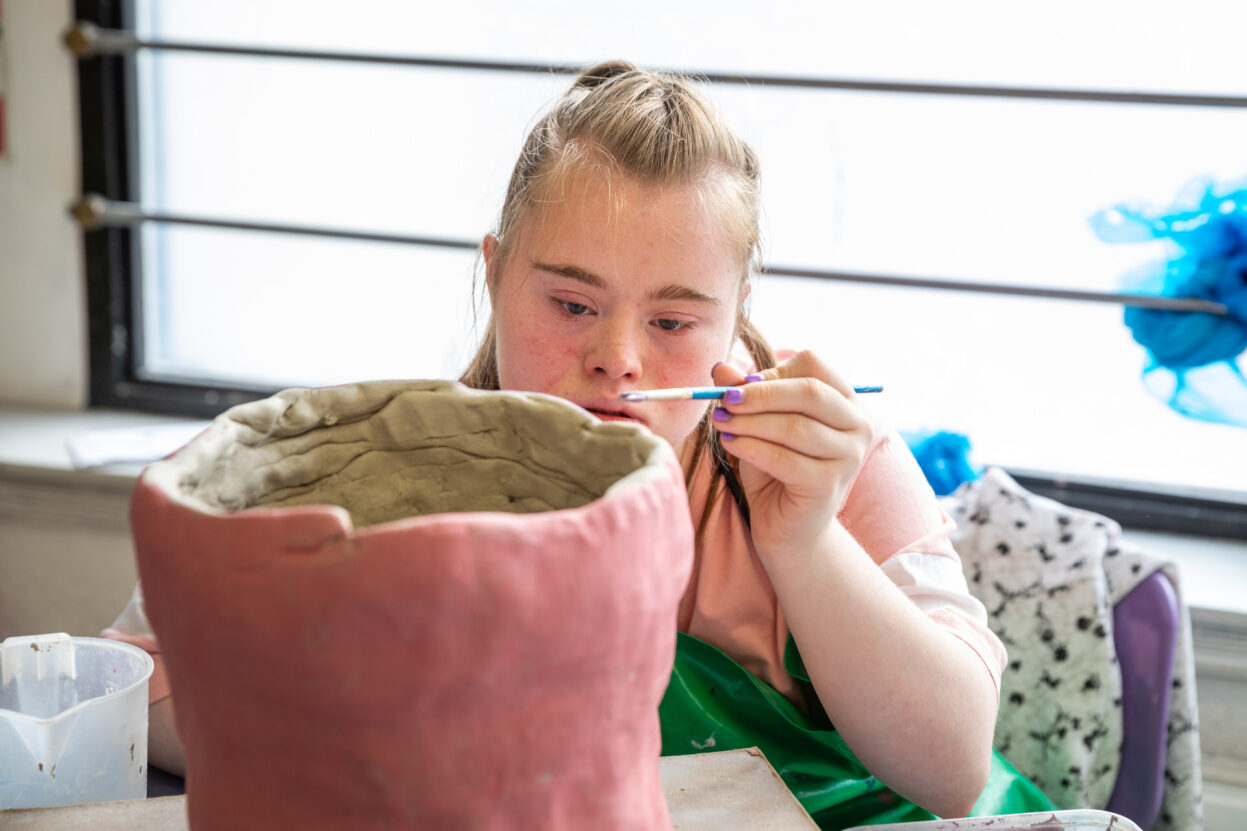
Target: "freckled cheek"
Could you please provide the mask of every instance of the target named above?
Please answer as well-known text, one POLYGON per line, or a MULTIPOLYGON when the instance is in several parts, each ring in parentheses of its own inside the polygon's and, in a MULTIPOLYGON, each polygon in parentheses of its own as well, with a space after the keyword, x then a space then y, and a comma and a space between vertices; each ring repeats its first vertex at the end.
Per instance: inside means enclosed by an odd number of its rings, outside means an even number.
POLYGON ((503 388, 542 392, 552 392, 558 390, 559 382, 579 366, 579 350, 575 344, 564 338, 526 337, 521 340, 499 341, 499 364, 500 378, 503 388))
POLYGON ((666 354, 655 359, 655 365, 651 367, 651 377, 662 387, 705 386, 713 383, 711 371, 714 363, 722 358, 706 348, 666 354))

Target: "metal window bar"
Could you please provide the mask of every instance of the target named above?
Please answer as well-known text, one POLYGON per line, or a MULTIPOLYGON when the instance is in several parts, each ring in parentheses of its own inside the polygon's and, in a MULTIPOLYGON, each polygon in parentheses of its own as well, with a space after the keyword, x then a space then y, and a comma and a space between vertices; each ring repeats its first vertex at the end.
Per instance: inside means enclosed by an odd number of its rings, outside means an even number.
MULTIPOLYGON (((363 231, 329 227, 258 222, 146 211, 136 204, 109 200, 91 193, 71 207, 71 212, 86 231, 109 227, 132 227, 147 222, 273 233, 301 235, 470 250, 478 249, 479 241, 363 231)), ((946 279, 847 272, 764 264, 762 273, 771 275, 895 286, 1110 303, 1172 311, 1197 312, 1225 315, 1229 313, 1226 305, 1203 299, 978 282, 946 279)))
MULTIPOLYGON (((1189 93, 1153 93, 1106 90, 915 83, 777 75, 755 75, 674 69, 669 70, 713 83, 791 88, 982 97, 1130 104, 1247 108, 1247 96, 1205 95, 1189 93)), ((157 40, 142 38, 131 32, 99 28, 90 23, 78 22, 65 34, 65 44, 81 59, 102 55, 130 54, 143 49, 222 55, 361 63, 483 71, 574 75, 584 70, 584 66, 527 62, 512 62, 277 48, 197 42, 157 40)))

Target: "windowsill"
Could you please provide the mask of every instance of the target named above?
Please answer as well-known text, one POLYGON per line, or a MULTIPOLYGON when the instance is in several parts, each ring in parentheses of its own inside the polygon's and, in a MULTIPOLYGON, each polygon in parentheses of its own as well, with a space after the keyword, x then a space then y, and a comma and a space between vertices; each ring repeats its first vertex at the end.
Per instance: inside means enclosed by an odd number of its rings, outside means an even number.
POLYGON ((1178 563, 1182 594, 1191 609, 1209 612, 1204 618, 1215 618, 1217 613, 1240 614, 1247 618, 1247 541, 1200 537, 1124 529, 1123 536, 1147 551, 1178 563))
POLYGON ((92 432, 193 423, 194 419, 125 411, 97 409, 81 411, 63 411, 0 405, 0 473, 15 469, 31 474, 42 473, 53 479, 68 476, 133 480, 141 469, 141 464, 112 464, 84 469, 76 468, 67 445, 73 437, 92 432))
MULTIPOLYGON (((116 410, 56 411, 0 405, 0 477, 36 480, 44 484, 105 484, 110 487, 127 488, 143 466, 137 463, 115 463, 87 469, 76 469, 67 444, 72 438, 91 432, 131 428, 202 424, 203 420, 116 410)), ((1157 555, 1178 563, 1183 596, 1191 610, 1202 618, 1220 620, 1242 616, 1240 625, 1247 626, 1247 541, 1198 537, 1135 530, 1124 529, 1124 538, 1157 555)))

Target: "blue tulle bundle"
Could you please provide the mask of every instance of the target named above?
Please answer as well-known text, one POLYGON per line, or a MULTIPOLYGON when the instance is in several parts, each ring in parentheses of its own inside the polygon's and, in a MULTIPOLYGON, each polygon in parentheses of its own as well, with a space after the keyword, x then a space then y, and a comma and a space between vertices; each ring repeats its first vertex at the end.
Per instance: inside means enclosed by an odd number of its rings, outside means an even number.
POLYGON ((903 433, 903 438, 918 462, 927 480, 937 495, 943 496, 953 493, 961 483, 977 479, 982 472, 972 464, 969 457, 971 445, 966 435, 944 431, 931 432, 903 433))
POLYGON ((1247 426, 1247 380, 1244 353, 1247 348, 1247 180, 1224 186, 1205 180, 1187 187, 1171 207, 1160 209, 1126 203, 1099 212, 1089 220, 1094 232, 1103 240, 1116 243, 1168 239, 1175 252, 1168 261, 1149 265, 1123 277, 1124 288, 1133 292, 1181 298, 1198 298, 1224 304, 1230 312, 1226 314, 1126 307, 1124 319, 1134 338, 1149 351, 1143 374, 1146 387, 1176 411, 1201 420, 1247 426))

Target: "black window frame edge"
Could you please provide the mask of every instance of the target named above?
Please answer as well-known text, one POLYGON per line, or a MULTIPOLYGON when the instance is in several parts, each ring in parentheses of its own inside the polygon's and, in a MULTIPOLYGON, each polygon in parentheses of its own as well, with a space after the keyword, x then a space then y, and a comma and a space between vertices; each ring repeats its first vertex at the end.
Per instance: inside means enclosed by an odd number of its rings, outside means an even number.
MULTIPOLYGON (((136 410, 169 414, 213 417, 229 406, 271 395, 277 388, 252 388, 144 378, 136 371, 141 362, 140 291, 139 226, 108 226, 83 232, 88 318, 89 405, 93 407, 136 410)), ((126 55, 95 55, 78 61, 81 167, 81 192, 98 194, 112 200, 139 201, 136 62, 133 53, 126 55)), ((136 13, 133 0, 75 0, 76 20, 103 28, 132 30, 136 13)))
POLYGON ((1017 472, 1005 471, 1021 486, 1032 493, 1055 500, 1065 505, 1104 515, 1130 530, 1147 531, 1226 539, 1247 539, 1247 504, 1208 498, 1126 488, 1069 479, 1058 479, 1017 472))
MULTIPOLYGON (((213 418, 231 405, 264 398, 278 390, 144 379, 136 371, 141 355, 139 324, 139 225, 84 231, 89 328, 90 406, 213 418)), ((98 55, 78 62, 83 193, 96 193, 114 200, 139 202, 136 61, 131 55, 98 55)), ((1101 514, 1130 529, 1232 539, 1247 539, 1247 504, 1132 489, 1006 470, 1025 489, 1068 506, 1101 514)), ((132 31, 134 21, 134 0, 75 0, 76 19, 105 28, 132 31)))

